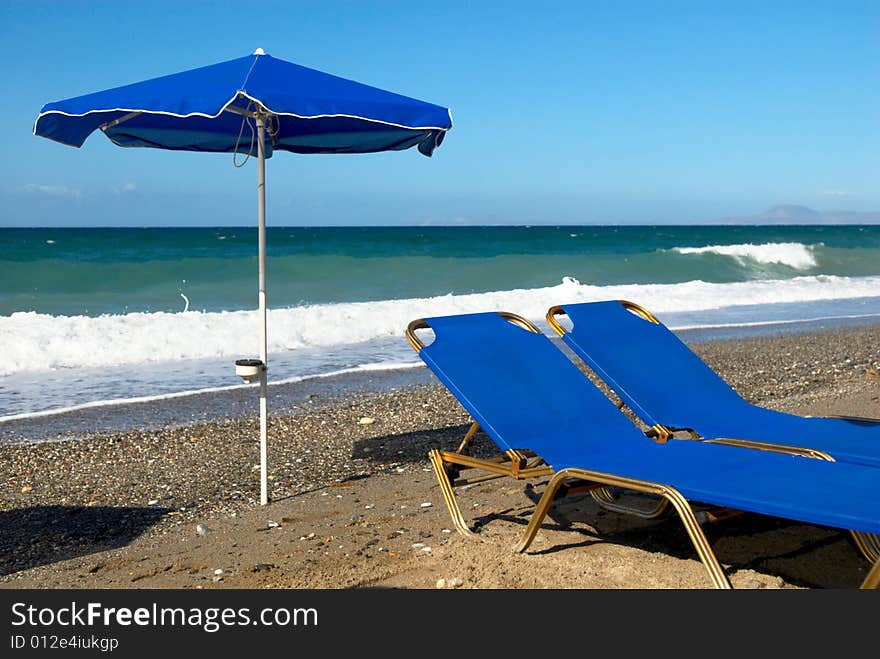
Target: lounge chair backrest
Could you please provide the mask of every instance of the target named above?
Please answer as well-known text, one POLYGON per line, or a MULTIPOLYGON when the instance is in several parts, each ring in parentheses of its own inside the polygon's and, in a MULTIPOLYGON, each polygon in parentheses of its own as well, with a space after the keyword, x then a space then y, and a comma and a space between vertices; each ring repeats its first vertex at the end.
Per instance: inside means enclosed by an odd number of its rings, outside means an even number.
POLYGON ((501 449, 532 449, 556 469, 567 467, 567 446, 573 444, 593 444, 596 451, 619 450, 628 437, 637 443, 650 442, 636 426, 614 406, 546 336, 532 332, 514 324, 496 312, 424 319, 435 333, 434 341, 420 350, 420 356, 501 449))
POLYGON ((708 415, 714 415, 719 406, 729 411, 749 404, 671 331, 665 325, 645 318, 631 311, 620 301, 609 301, 561 305, 574 326, 562 338, 625 403, 641 419, 648 425, 662 424, 677 427, 691 427, 708 415))

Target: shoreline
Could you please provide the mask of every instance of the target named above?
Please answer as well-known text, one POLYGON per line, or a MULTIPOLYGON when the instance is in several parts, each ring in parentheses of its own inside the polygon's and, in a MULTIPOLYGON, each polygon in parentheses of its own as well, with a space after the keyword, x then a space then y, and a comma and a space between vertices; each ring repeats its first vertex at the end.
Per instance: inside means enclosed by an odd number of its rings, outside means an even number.
MULTIPOLYGON (((534 504, 523 482, 494 481, 465 495, 478 498, 465 514, 481 518, 492 548, 476 547, 452 532, 447 513, 426 457, 429 448, 457 446, 470 419, 426 368, 411 369, 412 381, 391 386, 365 377, 361 391, 327 389, 320 393, 300 388, 288 414, 270 414, 270 507, 258 507, 258 423, 254 413, 175 427, 84 432, 69 440, 5 446, 0 475, 3 491, 0 533, 0 587, 336 587, 378 585, 431 588, 447 565, 470 565, 469 577, 458 577, 467 588, 533 587, 501 567, 510 559, 509 547, 534 504), (494 570, 482 564, 481 554, 499 558, 494 570), (196 532, 199 524, 209 527, 209 538, 196 532), (262 562, 276 567, 253 571, 262 562)), ((696 352, 746 398, 764 406, 805 414, 844 414, 880 417, 880 325, 693 344, 696 352)), ((564 562, 573 560, 585 570, 580 579, 558 587, 705 587, 704 574, 684 544, 668 550, 666 535, 678 537, 680 530, 663 521, 651 524, 595 509, 588 498, 579 502, 586 512, 578 534, 563 529, 541 534, 558 549, 517 557, 541 572, 530 577, 542 587, 552 587, 564 562), (645 561, 667 564, 673 576, 644 578, 645 561), (617 541, 598 540, 610 531, 617 541)), ((784 561, 770 531, 780 524, 749 515, 750 523, 732 521, 736 542, 719 531, 717 543, 738 555, 751 547, 752 555, 734 573, 745 587, 852 587, 862 568, 844 533, 783 523, 783 540, 813 547, 826 575, 816 578, 800 572, 797 560, 784 561), (829 551, 836 551, 835 568, 819 559, 829 551)), ((491 450, 486 439, 477 446, 491 450)))
MULTIPOLYGON (((0 421, 0 447, 24 443, 85 438, 96 432, 122 432, 135 429, 162 430, 258 414, 256 385, 162 395, 146 400, 97 401, 69 410, 37 412, 23 418, 0 421)), ((419 363, 411 367, 360 370, 338 374, 310 376, 294 382, 269 383, 269 415, 287 416, 311 409, 316 401, 337 400, 353 394, 368 393, 383 393, 421 384, 435 383, 436 379, 419 363)), ((880 328, 880 315, 854 318, 829 318, 805 321, 773 322, 749 326, 739 325, 675 330, 682 340, 693 346, 734 341, 822 334, 839 330, 880 328)), ((564 344, 546 327, 553 342, 564 349, 564 344)))

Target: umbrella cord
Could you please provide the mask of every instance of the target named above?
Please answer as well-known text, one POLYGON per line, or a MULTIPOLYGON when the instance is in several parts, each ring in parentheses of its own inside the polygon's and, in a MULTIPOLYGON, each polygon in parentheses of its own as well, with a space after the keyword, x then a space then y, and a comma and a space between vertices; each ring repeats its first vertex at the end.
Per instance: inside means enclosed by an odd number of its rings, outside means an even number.
POLYGON ((267 129, 267 131, 271 138, 274 144, 280 129, 280 118, 274 114, 270 114, 267 129))
MULTIPOLYGON (((249 159, 253 153, 255 138, 256 137, 254 125, 252 124, 249 116, 243 114, 240 130, 233 151, 233 165, 237 168, 243 167, 249 159), (251 141, 249 149, 243 161, 239 164, 237 161, 238 150, 243 132, 245 124, 247 124, 251 132, 251 141)), ((246 111, 250 114, 253 102, 249 102, 246 111)))

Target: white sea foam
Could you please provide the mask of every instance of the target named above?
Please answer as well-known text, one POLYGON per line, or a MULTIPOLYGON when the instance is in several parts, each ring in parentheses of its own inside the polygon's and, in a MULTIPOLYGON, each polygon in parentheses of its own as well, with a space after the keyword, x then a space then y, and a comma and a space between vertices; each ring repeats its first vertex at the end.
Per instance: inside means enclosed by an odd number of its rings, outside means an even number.
POLYGON ((809 245, 793 242, 780 243, 716 245, 701 247, 676 247, 671 250, 684 255, 695 254, 716 254, 731 257, 743 266, 751 263, 766 264, 778 264, 785 265, 798 270, 805 270, 817 266, 815 252, 822 244, 809 245))
POLYGON ((777 326, 820 322, 827 321, 855 320, 859 319, 876 318, 880 313, 880 309, 878 309, 878 314, 847 314, 831 316, 813 316, 806 318, 800 318, 781 320, 769 320, 746 322, 716 323, 717 324, 669 324, 668 327, 672 330, 676 331, 689 330, 709 330, 735 328, 747 328, 777 326))
MULTIPOLYGON (((544 288, 385 301, 329 304, 268 310, 269 353, 288 352, 303 348, 333 348, 388 337, 401 337, 406 324, 414 318, 504 309, 541 321, 549 305, 609 299, 630 299, 658 313, 702 311, 737 305, 792 303, 880 296, 880 277, 803 276, 790 279, 723 283, 696 281, 674 284, 591 286, 567 277, 558 285, 544 288)), ((191 359, 254 356, 258 343, 258 317, 256 311, 209 312, 190 311, 178 313, 139 313, 93 317, 79 316, 54 316, 24 311, 0 318, 0 344, 5 347, 0 375, 65 368, 102 367, 191 359)))
MULTIPOLYGON (((257 383, 202 388, 152 395, 105 399, 61 407, 15 414, 0 415, 0 423, 32 418, 51 416, 88 409, 175 399, 204 394, 260 387, 257 383)), ((324 373, 292 377, 267 383, 270 387, 295 383, 316 379, 323 379, 352 373, 397 370, 420 366, 421 362, 407 362, 392 361, 380 363, 365 364, 354 367, 341 369, 324 373)))

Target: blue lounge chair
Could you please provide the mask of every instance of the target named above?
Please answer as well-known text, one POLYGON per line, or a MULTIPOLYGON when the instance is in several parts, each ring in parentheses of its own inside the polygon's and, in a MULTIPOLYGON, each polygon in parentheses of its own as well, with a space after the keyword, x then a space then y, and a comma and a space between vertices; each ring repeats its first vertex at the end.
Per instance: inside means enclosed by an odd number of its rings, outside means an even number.
MULTIPOLYGON (((694 438, 751 448, 798 454, 824 459, 880 467, 880 420, 845 417, 804 417, 769 409, 746 401, 671 331, 646 309, 632 302, 614 300, 556 306, 547 311, 547 321, 564 341, 620 398, 623 403, 662 440, 677 431, 687 431, 694 438), (567 316, 572 326, 567 330, 560 322, 560 316, 567 316)), ((880 543, 877 538, 853 535, 860 550, 872 561, 880 556, 880 543)))
MULTIPOLYGON (((575 480, 590 488, 614 486, 664 497, 677 511, 714 586, 728 589, 731 584, 709 545, 693 511, 691 501, 820 525, 869 533, 880 533, 880 471, 862 465, 833 462, 692 441, 671 441, 661 445, 648 438, 593 385, 572 362, 529 322, 512 314, 486 313, 414 320, 407 329, 407 337, 422 359, 503 452, 510 454, 526 449, 541 457, 553 474, 516 550, 526 551, 559 491, 575 480), (434 340, 427 346, 417 334, 423 327, 434 331, 434 340)), ((435 449, 430 455, 441 489, 453 515, 457 509, 442 459, 435 449)), ((861 586, 880 587, 880 561, 876 562, 861 586)))

